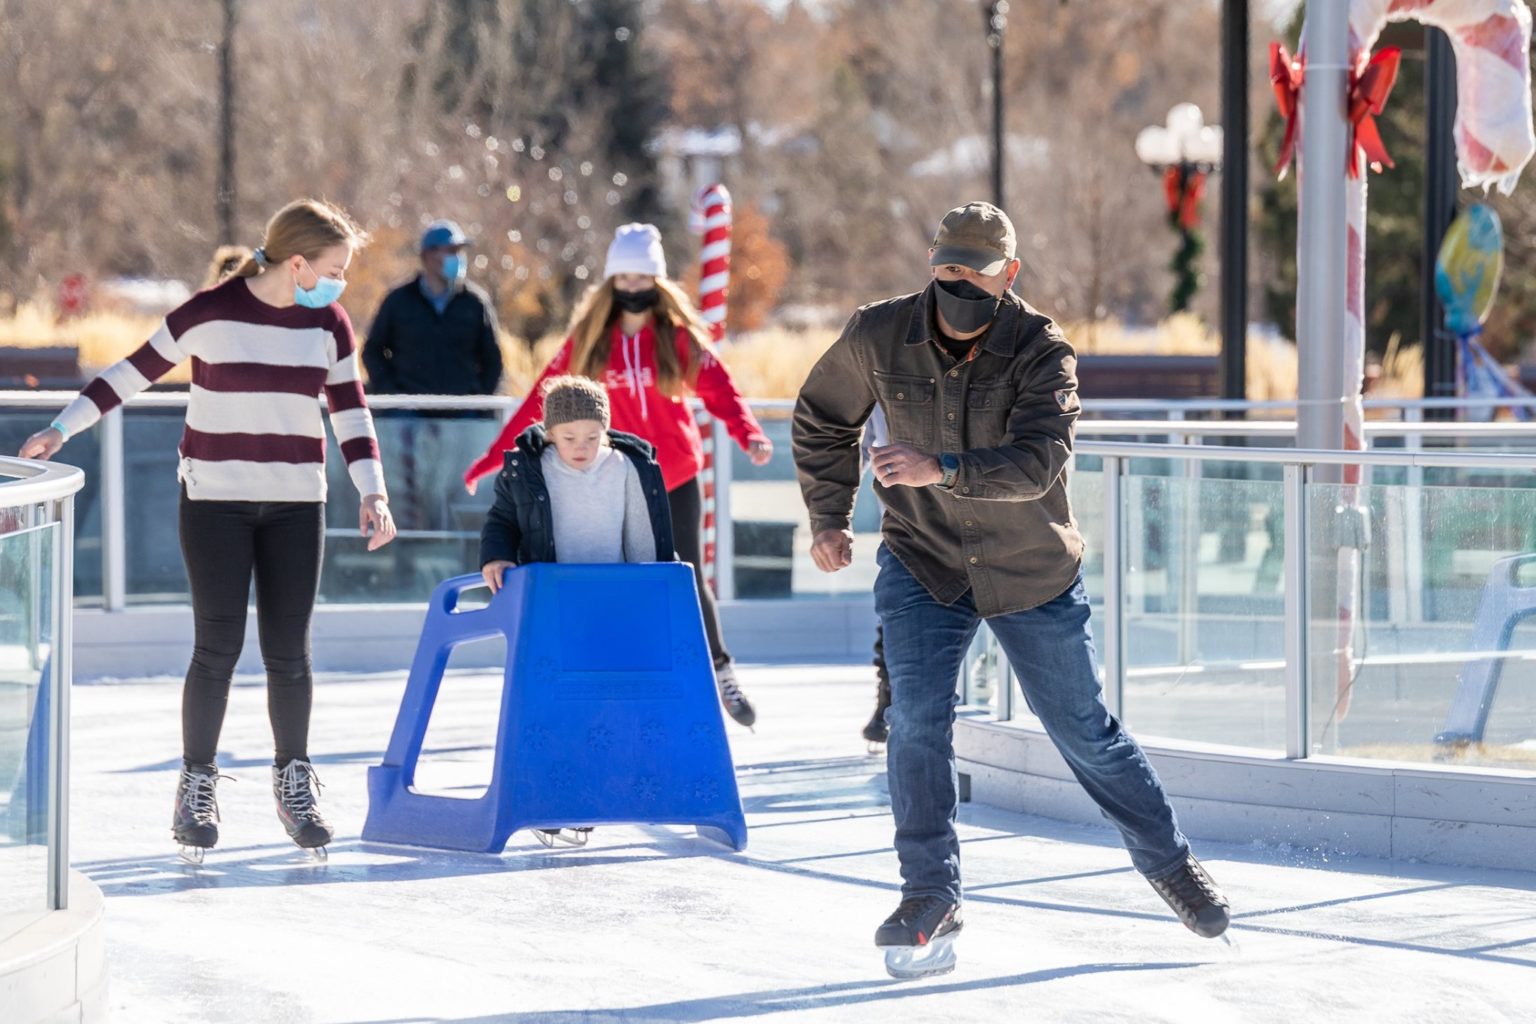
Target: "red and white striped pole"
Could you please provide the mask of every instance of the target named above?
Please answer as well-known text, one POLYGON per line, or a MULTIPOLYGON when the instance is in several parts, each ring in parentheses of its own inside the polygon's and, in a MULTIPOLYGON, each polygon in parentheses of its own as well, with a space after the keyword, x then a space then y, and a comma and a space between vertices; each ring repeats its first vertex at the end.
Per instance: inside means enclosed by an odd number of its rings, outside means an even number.
MULTIPOLYGON (((703 233, 699 303, 703 318, 710 329, 711 341, 717 345, 725 340, 731 242, 732 212, 730 194, 723 184, 715 184, 702 189, 695 198, 691 218, 695 230, 703 233)), ((701 476, 703 487, 703 572, 718 596, 719 590, 719 568, 716 562, 717 539, 715 458, 728 458, 728 453, 715 453, 713 422, 707 412, 699 411, 698 418, 703 444, 703 464, 701 476)))

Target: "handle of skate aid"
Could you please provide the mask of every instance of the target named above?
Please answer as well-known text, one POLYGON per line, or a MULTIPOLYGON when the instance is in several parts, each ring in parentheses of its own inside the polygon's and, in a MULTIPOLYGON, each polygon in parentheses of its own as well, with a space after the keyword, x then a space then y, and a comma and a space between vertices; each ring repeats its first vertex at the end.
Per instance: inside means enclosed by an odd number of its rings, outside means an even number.
MULTIPOLYGON (((464 594, 475 589, 490 590, 481 573, 472 573, 451 578, 440 583, 434 592, 431 605, 431 611, 446 615, 469 616, 482 614, 489 610, 489 604, 485 608, 458 610, 458 604, 464 594)), ((493 603, 496 595, 492 595, 493 603)))

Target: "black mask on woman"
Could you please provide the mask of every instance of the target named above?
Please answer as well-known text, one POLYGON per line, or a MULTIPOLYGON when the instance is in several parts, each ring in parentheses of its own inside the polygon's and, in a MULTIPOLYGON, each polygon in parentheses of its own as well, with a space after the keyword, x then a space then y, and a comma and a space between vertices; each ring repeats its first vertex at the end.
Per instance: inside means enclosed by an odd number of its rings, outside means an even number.
POLYGON ((650 310, 657 304, 660 295, 659 289, 654 286, 640 291, 629 291, 614 289, 614 303, 622 310, 629 313, 640 313, 650 310))
POLYGON ((977 331, 989 324, 995 316, 1001 299, 967 280, 944 281, 936 279, 935 297, 938 309, 947 324, 960 334, 967 334, 977 331))

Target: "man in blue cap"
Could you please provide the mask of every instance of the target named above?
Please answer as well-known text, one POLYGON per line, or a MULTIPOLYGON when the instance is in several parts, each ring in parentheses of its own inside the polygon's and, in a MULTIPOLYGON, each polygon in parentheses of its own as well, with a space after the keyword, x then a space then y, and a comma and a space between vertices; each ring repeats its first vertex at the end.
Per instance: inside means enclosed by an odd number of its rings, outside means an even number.
POLYGON ((373 322, 361 357, 369 374, 370 392, 378 394, 490 395, 499 388, 503 367, 493 306, 487 292, 466 279, 468 264, 466 249, 471 243, 458 224, 450 220, 436 220, 425 230, 420 243, 421 272, 414 279, 387 294, 373 322))
MULTIPOLYGON (((493 395, 498 390, 504 369, 494 308, 488 293, 467 279, 469 239, 454 220, 436 220, 427 227, 420 240, 420 273, 385 296, 372 323, 362 354, 371 394, 440 395, 493 395)), ((492 414, 424 410, 383 415, 380 431, 398 435, 390 439, 402 462, 392 478, 404 493, 396 495, 401 525, 414 529, 452 529, 449 501, 457 492, 456 469, 483 447, 485 438, 475 425, 441 421, 487 418, 492 414)))

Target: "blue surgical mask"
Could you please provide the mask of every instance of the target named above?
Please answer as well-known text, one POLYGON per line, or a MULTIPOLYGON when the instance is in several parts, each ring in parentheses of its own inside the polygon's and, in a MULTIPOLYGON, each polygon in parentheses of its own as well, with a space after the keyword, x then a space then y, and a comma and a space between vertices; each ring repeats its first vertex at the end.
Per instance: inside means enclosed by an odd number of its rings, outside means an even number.
POLYGON ((317 274, 317 280, 314 288, 306 289, 295 283, 295 302, 299 305, 314 309, 325 308, 338 300, 347 286, 345 281, 333 278, 321 277, 317 274))
POLYGON ((442 262, 442 274, 450 284, 456 285, 462 282, 467 274, 467 264, 461 255, 452 254, 445 257, 442 262))

